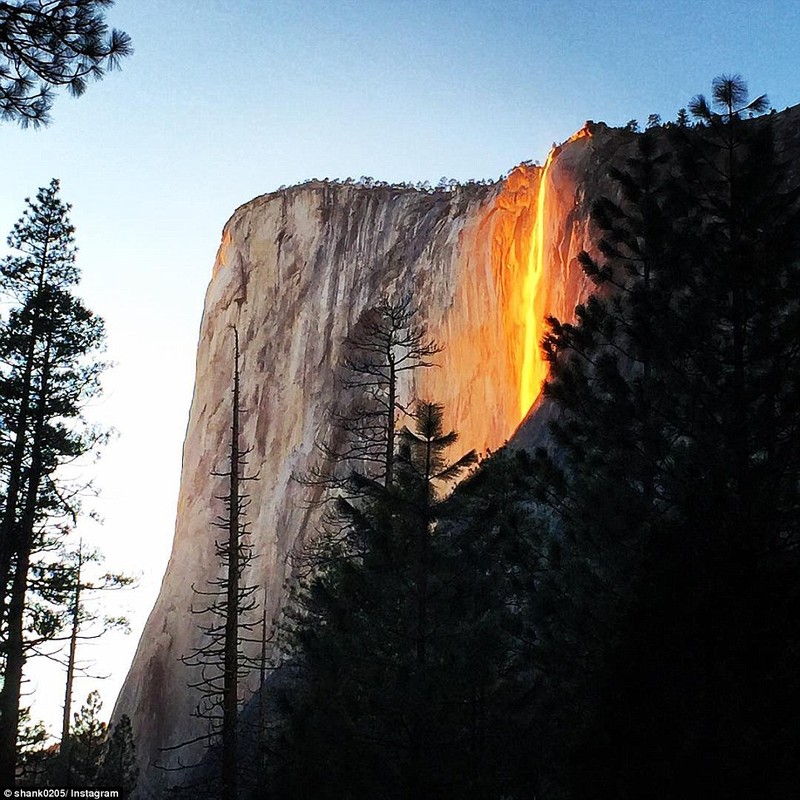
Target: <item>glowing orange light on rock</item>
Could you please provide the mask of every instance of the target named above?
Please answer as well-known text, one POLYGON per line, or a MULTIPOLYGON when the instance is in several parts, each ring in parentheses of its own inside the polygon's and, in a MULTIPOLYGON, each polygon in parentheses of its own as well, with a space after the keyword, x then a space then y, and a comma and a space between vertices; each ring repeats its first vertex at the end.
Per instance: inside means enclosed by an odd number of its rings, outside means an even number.
POLYGON ((491 226, 493 266, 496 296, 500 307, 504 348, 502 352, 503 380, 497 391, 505 396, 503 402, 494 405, 504 409, 505 418, 514 417, 517 423, 524 419, 539 396, 548 373, 548 365, 541 349, 546 317, 551 314, 563 319, 570 318, 574 309, 574 299, 580 296, 581 288, 571 265, 573 232, 563 224, 574 208, 574 179, 571 172, 574 159, 581 156, 583 148, 564 150, 565 146, 592 136, 591 125, 587 125, 563 144, 553 147, 543 167, 524 162, 509 173, 486 220, 491 226), (573 276, 568 283, 563 283, 567 274, 573 276))
POLYGON ((540 345, 544 330, 537 296, 540 289, 545 268, 545 238, 547 178, 554 151, 550 152, 540 176, 536 199, 534 228, 527 256, 527 262, 521 294, 522 299, 523 319, 522 363, 521 368, 519 394, 520 416, 524 417, 541 392, 542 384, 547 374, 547 365, 543 356, 540 345))

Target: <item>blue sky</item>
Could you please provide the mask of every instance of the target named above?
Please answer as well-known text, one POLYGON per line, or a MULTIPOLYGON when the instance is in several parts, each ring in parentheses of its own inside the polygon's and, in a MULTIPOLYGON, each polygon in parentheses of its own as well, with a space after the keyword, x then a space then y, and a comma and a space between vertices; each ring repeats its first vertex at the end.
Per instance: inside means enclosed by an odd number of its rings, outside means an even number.
MULTIPOLYGON (((73 204, 85 300, 108 321, 110 358, 117 364, 90 416, 120 430, 95 472, 102 495, 94 505, 106 519, 103 529, 83 528, 108 553, 108 566, 142 574, 139 589, 116 601, 130 611, 135 633, 84 649, 110 677, 101 687, 109 712, 161 579, 171 542, 183 439, 192 387, 195 347, 204 293, 223 225, 236 207, 257 195, 312 177, 373 176, 387 181, 496 178, 524 159, 544 160, 551 143, 564 140, 590 118, 616 125, 657 112, 669 120, 697 92, 709 92, 712 77, 725 72, 742 73, 754 94, 766 92, 777 109, 800 102, 797 3, 788 1, 552 0, 360 0, 117 0, 107 20, 132 36, 136 54, 81 98, 58 97, 49 129, 24 131, 7 124, 0 127, 0 233, 6 233, 23 209, 23 200, 54 177, 61 178, 63 197, 73 204)), ((35 713, 56 727, 61 699, 60 677, 37 672, 35 713)), ((86 679, 75 690, 78 704, 98 682, 86 679)))

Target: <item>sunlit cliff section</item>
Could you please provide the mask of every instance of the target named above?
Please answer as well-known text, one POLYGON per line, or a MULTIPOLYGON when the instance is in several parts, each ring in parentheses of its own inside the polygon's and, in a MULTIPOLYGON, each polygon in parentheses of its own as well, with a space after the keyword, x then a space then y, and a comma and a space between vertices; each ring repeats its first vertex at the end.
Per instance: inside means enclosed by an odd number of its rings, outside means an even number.
POLYGON ((405 393, 443 403, 446 411, 446 424, 459 432, 459 450, 475 449, 481 453, 495 449, 508 438, 524 415, 520 410, 520 394, 524 371, 525 340, 529 332, 523 295, 530 283, 528 275, 534 230, 536 195, 542 168, 524 165, 513 170, 506 180, 492 191, 460 229, 458 236, 458 275, 452 275, 443 284, 434 277, 430 288, 439 293, 443 285, 448 284, 451 295, 447 302, 429 304, 427 290, 423 290, 421 305, 430 332, 444 347, 435 369, 420 372, 405 393), (473 413, 476 405, 488 413, 473 413))
MULTIPOLYGON (((492 260, 497 295, 499 299, 506 360, 512 370, 504 389, 517 399, 518 421, 523 420, 540 395, 549 370, 540 345, 546 328, 545 321, 548 314, 570 319, 574 304, 586 289, 585 282, 575 264, 575 256, 585 243, 582 236, 575 238, 573 229, 580 198, 571 158, 566 158, 553 167, 554 161, 569 144, 591 136, 589 128, 584 128, 562 145, 552 149, 542 167, 525 164, 515 168, 504 182, 493 209, 492 260)), ((586 148, 580 148, 569 155, 586 154, 586 148)))
POLYGON ((542 221, 545 171, 540 167, 521 165, 510 173, 496 202, 492 254, 492 261, 498 293, 502 307, 501 320, 507 359, 512 366, 512 377, 506 389, 516 404, 517 422, 526 414, 538 395, 546 372, 538 343, 541 338, 542 325, 533 308, 542 277, 537 238, 543 231, 542 221))
POLYGON ((495 450, 511 436, 538 396, 545 373, 539 347, 545 313, 568 319, 587 288, 574 256, 589 241, 580 176, 596 167, 590 138, 566 144, 549 158, 546 168, 523 164, 494 185, 472 184, 449 191, 422 192, 411 188, 313 182, 256 198, 237 210, 226 225, 206 297, 198 345, 195 386, 183 451, 183 466, 172 552, 158 599, 150 615, 113 716, 128 713, 139 736, 140 798, 161 796, 172 773, 151 767, 156 762, 166 767, 197 761, 203 749, 162 750, 198 736, 197 698, 187 685, 192 677, 179 659, 200 644, 191 585, 202 588, 217 572, 212 521, 219 510, 214 503, 230 429, 231 325, 239 331, 243 446, 252 448, 247 463, 261 478, 251 484, 248 517, 257 554, 246 582, 267 588, 267 616, 278 616, 293 575, 289 553, 317 532, 319 512, 307 488, 295 479, 321 459, 317 443, 332 439, 331 419, 346 401, 336 377, 345 339, 365 312, 382 298, 412 294, 430 334, 444 346, 436 368, 424 370, 400 387, 401 399, 424 398, 445 404, 448 426, 460 433, 456 456, 470 449, 495 450))

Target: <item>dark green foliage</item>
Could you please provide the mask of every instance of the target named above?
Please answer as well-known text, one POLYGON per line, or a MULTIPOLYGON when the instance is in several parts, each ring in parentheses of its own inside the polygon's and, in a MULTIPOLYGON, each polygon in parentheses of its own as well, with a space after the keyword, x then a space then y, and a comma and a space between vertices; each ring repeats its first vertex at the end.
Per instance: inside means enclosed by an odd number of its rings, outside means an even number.
POLYGON ((20 710, 19 732, 18 739, 18 765, 21 784, 28 786, 44 785, 53 767, 55 759, 52 753, 46 744, 49 737, 42 721, 32 723, 30 717, 30 709, 25 708, 20 710))
POLYGON ((660 127, 662 123, 661 115, 654 113, 647 116, 648 117, 646 129, 650 129, 660 127))
POLYGON ((80 96, 85 91, 88 81, 102 78, 105 70, 118 68, 121 59, 132 53, 131 41, 126 33, 116 30, 109 32, 105 20, 105 8, 113 5, 113 0, 63 0, 55 3, 44 0, 18 0, 14 2, 0 2, 0 119, 18 122, 22 127, 47 125, 55 88, 66 87, 73 96, 80 96))
POLYGON ((792 709, 797 699, 798 531, 800 444, 794 434, 799 423, 800 213, 797 188, 788 188, 766 119, 746 123, 742 117, 763 108, 765 97, 748 104, 744 84, 735 77, 714 81, 714 106, 697 97, 690 108, 704 125, 697 132, 675 127, 670 149, 648 132, 638 139, 639 154, 613 175, 619 201, 601 200, 594 215, 603 232, 597 260, 584 255, 584 267, 602 288, 578 313, 574 326, 553 321, 545 344, 552 367, 547 393, 562 412, 552 429, 556 450, 538 455, 539 494, 556 519, 559 566, 547 576, 563 602, 557 616, 533 618, 553 642, 551 715, 543 706, 540 723, 556 733, 545 777, 567 797, 782 797, 798 776, 790 744, 800 724, 792 709))
POLYGON ((120 787, 123 791, 123 797, 129 797, 135 788, 139 772, 136 757, 136 749, 131 726, 130 718, 123 714, 115 726, 107 743, 101 765, 97 777, 97 786, 120 787))
POLYGON ((463 771, 473 685, 461 669, 465 652, 458 647, 460 622, 454 577, 464 569, 435 526, 445 508, 434 485, 451 480, 476 460, 472 452, 450 466, 443 454, 456 440, 455 433, 443 433, 441 407, 423 402, 416 409, 414 430, 403 429, 396 463, 395 482, 388 487, 356 473, 350 478, 359 500, 340 500, 340 512, 348 521, 349 556, 329 561, 309 582, 293 626, 294 653, 300 658, 302 690, 293 697, 284 756, 290 765, 281 779, 285 796, 344 797, 425 797, 437 792, 455 796, 465 792, 471 776, 463 771))
MULTIPOLYGON (((89 607, 87 600, 94 592, 114 590, 130 586, 134 579, 123 575, 107 573, 98 579, 88 578, 86 566, 103 561, 96 550, 85 550, 81 541, 76 551, 65 555, 64 559, 54 565, 53 571, 58 573, 58 588, 68 596, 62 601, 63 614, 69 618, 69 641, 66 660, 62 662, 66 668, 66 680, 60 744, 60 757, 65 767, 69 764, 71 740, 72 693, 75 674, 85 670, 77 658, 77 648, 80 640, 93 639, 114 628, 127 628, 126 618, 103 617, 89 607), (103 625, 102 630, 98 630, 97 625, 103 625)), ((48 653, 49 658, 57 658, 54 654, 48 653)))
POLYGON ((460 766, 466 776, 465 797, 526 797, 535 792, 543 753, 541 729, 535 726, 537 710, 533 700, 541 691, 547 654, 540 632, 534 624, 536 610, 544 611, 547 603, 544 579, 550 568, 550 554, 546 548, 548 521, 531 506, 531 462, 526 453, 500 451, 481 464, 480 468, 457 488, 442 519, 440 535, 455 564, 452 574, 453 651, 457 654, 451 679, 458 682, 473 711, 464 731, 463 761, 460 766))
POLYGON ((58 196, 59 184, 54 180, 31 201, 10 235, 8 244, 16 252, 2 261, 0 291, 8 310, 0 325, 0 418, 2 510, 0 517, 0 608, 5 678, 0 695, 0 780, 10 784, 13 779, 20 691, 23 665, 30 649, 55 635, 69 620, 62 607, 71 595, 58 556, 61 541, 79 514, 78 488, 61 479, 59 468, 85 454, 103 441, 105 436, 87 424, 81 416, 85 403, 99 392, 99 380, 104 364, 96 358, 105 340, 103 323, 72 294, 80 276, 74 264, 73 229, 68 218, 69 208, 58 196))
MULTIPOLYGON (((696 95, 689 103, 689 112, 701 123, 717 125, 735 123, 744 118, 763 114, 768 108, 768 100, 766 95, 761 95, 750 101, 746 83, 739 74, 726 75, 715 78, 712 83, 712 100, 710 104, 704 95, 696 95)), ((734 128, 728 129, 728 135, 732 135, 734 128)))
POLYGON ((74 715, 69 753, 69 773, 68 784, 72 786, 91 786, 95 784, 103 756, 107 733, 106 724, 100 720, 101 702, 98 691, 91 691, 83 706, 74 715))

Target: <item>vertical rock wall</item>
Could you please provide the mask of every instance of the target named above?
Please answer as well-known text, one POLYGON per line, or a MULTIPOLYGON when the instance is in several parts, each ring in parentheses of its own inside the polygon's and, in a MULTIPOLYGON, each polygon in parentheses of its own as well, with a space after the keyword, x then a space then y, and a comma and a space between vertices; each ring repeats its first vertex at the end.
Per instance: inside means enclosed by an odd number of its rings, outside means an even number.
MULTIPOLYGON (((211 521, 224 510, 214 497, 222 492, 222 480, 210 474, 224 469, 230 422, 233 325, 238 328, 241 346, 242 442, 253 448, 248 463, 261 479, 248 485, 252 500, 248 514, 256 558, 245 580, 266 587, 269 614, 278 614, 290 568, 286 557, 298 541, 314 533, 317 512, 309 507, 309 489, 292 480, 319 458, 314 444, 329 437, 329 408, 337 403, 335 374, 345 338, 363 312, 383 296, 412 292, 432 336, 445 346, 437 368, 426 370, 402 389, 406 399, 417 396, 445 403, 448 425, 460 432, 460 451, 496 449, 513 433, 521 418, 520 389, 525 339, 542 331, 532 331, 521 288, 529 271, 542 168, 521 165, 499 184, 428 193, 406 189, 313 183, 260 197, 238 209, 226 226, 206 296, 197 355, 196 380, 185 443, 173 549, 164 579, 115 709, 115 717, 130 714, 137 735, 141 768, 139 796, 155 796, 176 777, 153 766, 195 762, 203 747, 163 752, 161 748, 187 741, 204 732, 204 723, 191 716, 199 698, 186 686, 192 672, 179 661, 200 643, 192 584, 201 589, 218 571, 211 521)), ((588 288, 574 257, 588 243, 587 218, 580 176, 596 167, 596 141, 588 134, 559 149, 545 173, 546 189, 542 235, 544 274, 535 289, 536 318, 551 314, 567 319, 588 288)))

